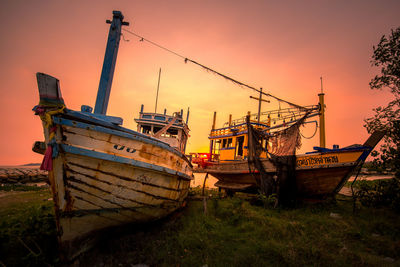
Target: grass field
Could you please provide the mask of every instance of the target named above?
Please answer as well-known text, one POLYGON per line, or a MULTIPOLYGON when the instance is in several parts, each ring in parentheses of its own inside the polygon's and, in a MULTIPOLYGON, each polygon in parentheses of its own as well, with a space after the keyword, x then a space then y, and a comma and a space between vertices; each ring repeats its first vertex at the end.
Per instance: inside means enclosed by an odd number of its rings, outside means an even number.
MULTIPOLYGON (((99 245, 79 258, 76 264, 83 266, 128 266, 139 264, 154 266, 259 266, 273 265, 286 266, 311 265, 368 266, 387 265, 400 266, 400 215, 385 209, 359 208, 354 215, 350 198, 338 196, 336 202, 299 205, 295 210, 264 208, 256 198, 238 194, 232 198, 219 199, 213 190, 207 202, 207 214, 204 214, 203 202, 199 200, 189 199, 185 208, 162 220, 144 225, 130 225, 105 234, 99 245)), ((33 191, 0 191, 0 261, 7 266, 33 266, 58 265, 55 225, 50 195, 47 189, 33 191)))

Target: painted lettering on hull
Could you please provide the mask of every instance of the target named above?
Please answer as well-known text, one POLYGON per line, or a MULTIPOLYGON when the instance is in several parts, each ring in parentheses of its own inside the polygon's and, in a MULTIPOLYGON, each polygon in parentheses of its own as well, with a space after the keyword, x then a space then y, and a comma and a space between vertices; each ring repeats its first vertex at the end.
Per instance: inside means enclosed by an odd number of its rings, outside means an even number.
POLYGON ((337 155, 332 155, 334 156, 315 156, 304 158, 297 159, 297 166, 313 166, 317 165, 330 164, 339 163, 339 159, 337 155))
POLYGON ((117 145, 117 144, 113 146, 114 149, 122 151, 120 150, 124 150, 129 153, 133 153, 136 152, 136 149, 130 148, 131 147, 126 147, 122 145, 117 145))
POLYGON ((352 152, 332 153, 313 155, 305 155, 297 156, 297 167, 310 167, 323 165, 336 164, 340 163, 341 164, 347 163, 351 164, 356 162, 359 158, 362 155, 363 151, 350 151, 352 152))

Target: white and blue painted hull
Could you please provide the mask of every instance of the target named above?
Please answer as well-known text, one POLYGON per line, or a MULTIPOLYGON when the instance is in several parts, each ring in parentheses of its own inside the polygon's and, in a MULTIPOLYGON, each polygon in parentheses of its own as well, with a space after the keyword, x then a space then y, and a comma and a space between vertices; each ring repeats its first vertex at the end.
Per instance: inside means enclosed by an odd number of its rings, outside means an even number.
MULTIPOLYGON (((72 259, 91 246, 91 242, 98 232, 104 229, 130 223, 146 222, 164 217, 182 206, 187 195, 192 177, 192 166, 184 155, 161 141, 121 127, 99 121, 81 112, 66 111, 66 113, 54 116, 52 120, 57 129, 56 136, 59 153, 57 157, 53 159, 53 170, 48 172, 55 204, 60 243, 63 256, 67 259, 72 259)), ((49 142, 49 129, 45 127, 46 144, 49 142)))
MULTIPOLYGON (((46 147, 45 156, 41 168, 49 171, 49 178, 54 201, 56 218, 62 255, 65 260, 71 260, 91 246, 98 232, 104 229, 130 223, 143 222, 162 218, 182 206, 187 195, 192 177, 192 166, 183 153, 189 129, 179 116, 181 123, 178 134, 177 150, 161 140, 118 126, 122 124, 122 119, 106 115, 121 34, 121 27, 128 24, 120 11, 113 11, 113 21, 108 20, 110 28, 94 113, 91 113, 92 108, 84 105, 79 112, 66 109, 61 93, 59 79, 43 73, 37 73, 40 102, 34 109, 36 115, 40 115, 43 122, 46 147)), ((162 128, 164 135, 168 128, 162 128)))

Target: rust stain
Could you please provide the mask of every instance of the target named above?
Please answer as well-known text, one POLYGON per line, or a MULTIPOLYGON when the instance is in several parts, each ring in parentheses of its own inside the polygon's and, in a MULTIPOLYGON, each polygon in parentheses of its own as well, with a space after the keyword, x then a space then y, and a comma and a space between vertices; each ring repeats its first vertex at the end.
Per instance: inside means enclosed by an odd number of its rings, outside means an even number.
POLYGON ((147 147, 146 145, 142 145, 141 149, 139 151, 139 156, 148 160, 150 160, 152 155, 148 152, 147 151, 147 147))
POLYGON ((139 156, 147 160, 152 161, 152 163, 158 163, 162 161, 166 158, 165 150, 156 146, 150 145, 146 144, 148 145, 142 145, 141 149, 137 151, 139 152, 139 156))
POLYGON ((111 140, 113 136, 111 135, 109 135, 107 141, 109 143, 111 143, 111 140))
POLYGON ((101 168, 101 162, 98 162, 97 165, 96 171, 94 175, 95 178, 98 179, 99 179, 100 172, 99 174, 99 172, 101 168))
MULTIPOLYGON (((66 201, 66 205, 64 211, 72 211, 74 207, 74 198, 72 197, 70 192, 68 188, 67 187, 68 183, 65 181, 68 180, 68 176, 67 178, 65 171, 64 173, 64 181, 65 195, 64 197, 66 201)), ((67 165, 64 165, 64 169, 66 169, 67 165)))

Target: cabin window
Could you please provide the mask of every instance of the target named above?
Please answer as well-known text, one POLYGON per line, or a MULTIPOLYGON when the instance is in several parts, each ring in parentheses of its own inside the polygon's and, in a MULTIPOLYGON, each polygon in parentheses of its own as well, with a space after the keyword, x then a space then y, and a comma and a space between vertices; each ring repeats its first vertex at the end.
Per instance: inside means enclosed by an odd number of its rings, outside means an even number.
POLYGON ((151 130, 151 126, 142 126, 141 128, 141 132, 145 134, 149 134, 151 130))
POLYGON ((161 127, 154 127, 153 131, 154 129, 154 133, 156 133, 162 129, 161 127))
POLYGON ((153 118, 156 120, 165 121, 165 117, 163 116, 157 116, 157 115, 153 118))
POLYGON ((232 147, 232 138, 228 138, 227 141, 227 147, 232 147))
POLYGON ((238 156, 242 157, 243 155, 243 148, 244 140, 244 136, 239 136, 241 137, 237 137, 237 156, 238 156))
POLYGON ((171 128, 167 130, 168 133, 172 135, 178 135, 178 130, 176 129, 171 128))
POLYGON ((152 119, 152 116, 150 115, 142 115, 142 118, 145 119, 152 119))
MULTIPOLYGON (((222 145, 221 148, 227 148, 232 147, 232 138, 228 138, 226 139, 222 139, 222 145)), ((220 141, 221 143, 221 140, 219 140, 220 141)))
POLYGON ((214 150, 213 154, 219 154, 219 152, 221 144, 221 140, 216 140, 214 143, 213 152, 214 150))
POLYGON ((222 148, 226 148, 227 146, 227 139, 223 139, 222 142, 222 148))

